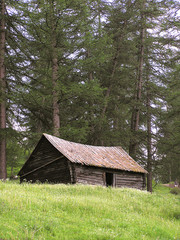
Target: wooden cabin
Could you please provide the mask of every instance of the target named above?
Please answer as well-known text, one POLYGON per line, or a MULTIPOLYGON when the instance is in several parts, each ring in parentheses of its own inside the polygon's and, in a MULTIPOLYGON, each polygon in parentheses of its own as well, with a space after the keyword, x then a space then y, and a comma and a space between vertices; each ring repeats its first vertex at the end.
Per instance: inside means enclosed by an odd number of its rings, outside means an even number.
POLYGON ((76 183, 97 185, 117 187, 129 187, 141 189, 144 189, 146 184, 146 176, 147 172, 136 162, 120 147, 109 147, 85 145, 64 140, 47 134, 43 134, 40 140, 32 153, 18 174, 20 177, 20 181, 29 181, 34 182, 38 181, 42 182, 61 183, 76 183))

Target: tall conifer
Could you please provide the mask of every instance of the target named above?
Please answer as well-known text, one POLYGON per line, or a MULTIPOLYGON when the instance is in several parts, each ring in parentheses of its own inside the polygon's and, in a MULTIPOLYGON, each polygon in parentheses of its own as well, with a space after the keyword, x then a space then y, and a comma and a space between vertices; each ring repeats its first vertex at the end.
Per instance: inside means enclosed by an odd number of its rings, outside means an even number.
POLYGON ((5 62, 5 43, 6 39, 5 34, 5 0, 2 0, 0 4, 0 179, 6 179, 7 175, 6 170, 6 81, 5 62))

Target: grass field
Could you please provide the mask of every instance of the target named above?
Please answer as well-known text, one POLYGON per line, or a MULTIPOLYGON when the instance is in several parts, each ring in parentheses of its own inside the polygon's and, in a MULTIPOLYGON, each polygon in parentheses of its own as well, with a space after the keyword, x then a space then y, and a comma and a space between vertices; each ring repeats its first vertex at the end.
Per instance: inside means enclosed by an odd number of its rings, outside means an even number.
POLYGON ((125 239, 130 240, 151 239, 161 239, 163 240, 180 239, 180 196, 176 196, 167 192, 157 187, 157 193, 150 194, 145 191, 121 188, 122 189, 107 188, 96 186, 70 185, 30 184, 21 184, 10 182, 0 182, 0 239, 7 240, 11 240, 15 239, 22 240, 32 239, 34 240, 45 239, 49 240, 54 239, 61 240, 98 240, 125 239))

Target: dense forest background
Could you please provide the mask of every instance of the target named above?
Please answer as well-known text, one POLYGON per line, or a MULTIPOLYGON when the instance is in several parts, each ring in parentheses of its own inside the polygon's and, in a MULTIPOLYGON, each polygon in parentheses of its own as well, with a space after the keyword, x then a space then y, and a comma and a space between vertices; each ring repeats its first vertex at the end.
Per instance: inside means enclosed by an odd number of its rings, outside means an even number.
POLYGON ((75 0, 1 0, 0 31, 0 179, 7 178, 6 165, 9 177, 16 174, 34 147, 43 132, 55 135, 68 140, 89 144, 109 146, 114 145, 120 145, 137 161, 148 170, 148 189, 151 190, 152 178, 158 181, 165 182, 178 180, 180 176, 180 68, 179 42, 180 12, 179 0, 75 0))

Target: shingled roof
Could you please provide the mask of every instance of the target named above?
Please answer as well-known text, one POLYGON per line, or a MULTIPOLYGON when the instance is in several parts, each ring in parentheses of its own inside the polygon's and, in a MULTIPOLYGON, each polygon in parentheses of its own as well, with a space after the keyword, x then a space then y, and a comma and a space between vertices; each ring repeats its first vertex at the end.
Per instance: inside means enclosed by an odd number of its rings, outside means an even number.
POLYGON ((73 163, 78 163, 84 165, 115 169, 127 171, 130 171, 143 173, 147 173, 147 171, 145 170, 136 162, 119 146, 110 147, 96 146, 88 145, 67 141, 47 134, 43 134, 44 137, 61 153, 73 163))

